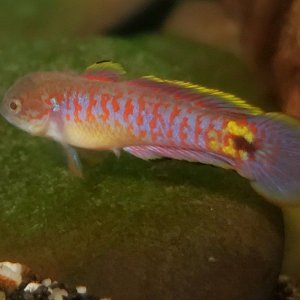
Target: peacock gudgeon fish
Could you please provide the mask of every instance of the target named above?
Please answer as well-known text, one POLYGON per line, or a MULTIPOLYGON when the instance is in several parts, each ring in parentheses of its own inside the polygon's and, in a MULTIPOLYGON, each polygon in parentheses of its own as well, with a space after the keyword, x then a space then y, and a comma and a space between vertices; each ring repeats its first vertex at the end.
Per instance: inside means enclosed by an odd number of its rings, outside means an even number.
POLYGON ((153 76, 147 76, 136 79, 123 79, 124 69, 117 63, 105 61, 92 65, 82 75, 65 72, 39 72, 31 73, 18 80, 7 92, 1 105, 0 113, 12 124, 34 135, 49 137, 62 144, 66 151, 70 168, 76 175, 81 175, 80 162, 74 147, 102 150, 113 150, 117 155, 121 149, 143 159, 155 159, 163 157, 194 162, 198 162, 235 170, 242 176, 248 179, 257 192, 277 205, 300 204, 300 124, 291 118, 279 113, 266 113, 234 96, 223 92, 186 82, 161 79, 153 76))

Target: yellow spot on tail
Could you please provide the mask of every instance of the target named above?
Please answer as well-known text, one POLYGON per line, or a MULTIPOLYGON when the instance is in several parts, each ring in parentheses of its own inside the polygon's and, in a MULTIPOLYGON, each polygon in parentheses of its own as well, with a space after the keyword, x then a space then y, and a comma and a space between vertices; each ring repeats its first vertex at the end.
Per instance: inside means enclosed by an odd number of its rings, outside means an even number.
POLYGON ((252 143, 254 138, 254 136, 253 134, 247 126, 242 126, 238 124, 234 121, 229 121, 227 125, 227 129, 229 133, 237 136, 241 136, 244 137, 247 142, 252 143))
POLYGON ((236 157, 237 153, 236 149, 235 149, 233 140, 230 138, 229 140, 228 138, 228 143, 227 145, 222 147, 222 150, 224 154, 234 157, 236 157))

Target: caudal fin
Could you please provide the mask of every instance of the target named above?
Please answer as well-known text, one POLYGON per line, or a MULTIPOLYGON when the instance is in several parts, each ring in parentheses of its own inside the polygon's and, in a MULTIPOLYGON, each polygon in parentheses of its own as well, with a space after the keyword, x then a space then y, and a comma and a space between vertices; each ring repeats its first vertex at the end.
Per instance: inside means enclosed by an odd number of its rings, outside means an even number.
POLYGON ((281 206, 295 204, 300 204, 300 124, 292 119, 279 113, 268 113, 264 115, 252 117, 251 122, 253 121, 257 127, 256 140, 257 148, 253 157, 246 162, 241 173, 245 173, 252 180, 251 184, 256 191, 271 201, 281 206))

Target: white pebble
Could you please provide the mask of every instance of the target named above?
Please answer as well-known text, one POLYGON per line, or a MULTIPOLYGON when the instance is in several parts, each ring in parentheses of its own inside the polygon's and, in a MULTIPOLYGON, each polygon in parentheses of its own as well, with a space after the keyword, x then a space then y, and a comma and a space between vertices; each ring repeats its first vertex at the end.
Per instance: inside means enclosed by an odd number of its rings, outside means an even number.
POLYGON ((88 289, 84 286, 78 286, 77 288, 76 286, 77 293, 82 294, 86 294, 87 290, 88 289))
POLYGON ((27 292, 33 293, 35 291, 41 286, 41 284, 34 282, 29 283, 25 288, 24 291, 27 292))
POLYGON ((50 278, 46 278, 48 279, 44 279, 42 282, 42 285, 46 286, 44 287, 49 287, 50 286, 52 282, 50 278))
POLYGON ((68 295, 67 291, 63 289, 58 288, 54 288, 52 291, 52 293, 49 297, 49 299, 58 300, 62 300, 64 299, 63 296, 67 297, 68 295))
POLYGON ((21 274, 22 272, 22 265, 18 263, 13 263, 9 262, 5 261, 7 262, 2 262, 0 263, 0 267, 4 266, 10 269, 12 272, 19 273, 21 274))
POLYGON ((208 258, 208 261, 213 263, 217 261, 215 257, 211 256, 208 258))
POLYGON ((9 281, 13 281, 15 286, 17 287, 21 284, 22 280, 22 265, 17 263, 3 262, 1 262, 0 265, 0 276, 3 281, 3 285, 5 286, 5 283, 9 281))

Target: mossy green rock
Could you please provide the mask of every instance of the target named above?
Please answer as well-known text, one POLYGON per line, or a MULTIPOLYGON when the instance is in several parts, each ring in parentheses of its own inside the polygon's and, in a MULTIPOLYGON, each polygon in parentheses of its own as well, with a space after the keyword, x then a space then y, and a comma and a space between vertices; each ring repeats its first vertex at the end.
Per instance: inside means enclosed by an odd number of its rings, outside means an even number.
MULTIPOLYGON (((51 277, 69 284, 86 284, 90 292, 115 299, 174 299, 251 300, 268 299, 275 285, 282 259, 283 239, 282 221, 280 211, 267 203, 252 190, 248 182, 233 172, 204 165, 168 160, 146 162, 125 154, 118 159, 111 153, 101 154, 98 163, 84 161, 85 179, 78 179, 69 174, 61 147, 52 141, 31 136, 0 120, 0 142, 0 260, 10 260, 24 263, 43 276, 51 277)), ((83 70, 86 65, 102 59, 113 59, 123 64, 131 76, 150 74, 164 77, 198 82, 232 92, 247 99, 257 100, 249 76, 237 60, 228 54, 209 48, 170 38, 150 36, 128 40, 101 38, 74 40, 63 39, 59 41, 36 40, 28 42, 9 39, 0 43, 1 78, 0 87, 2 93, 21 75, 34 70, 83 70)))

